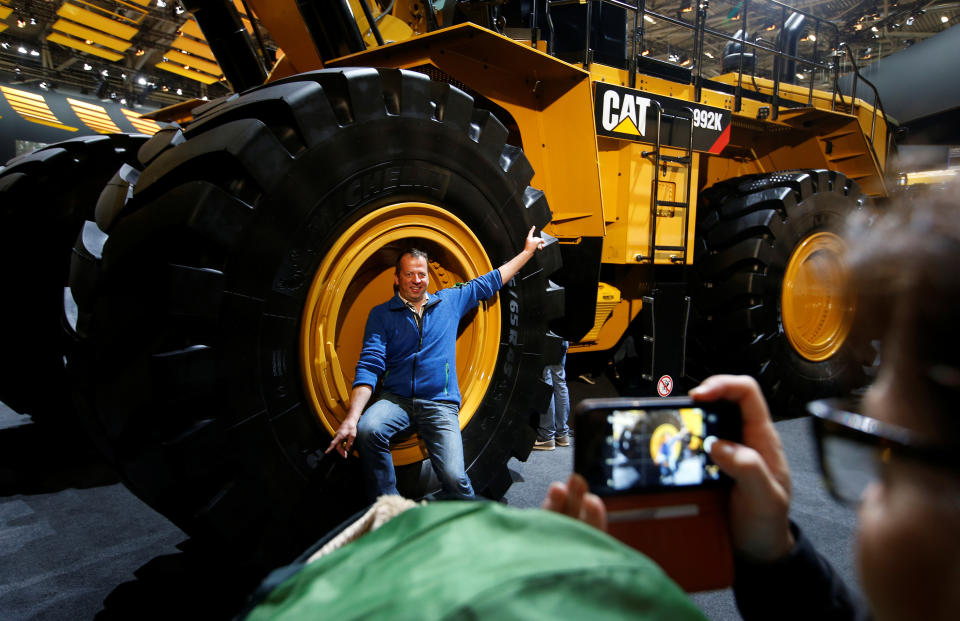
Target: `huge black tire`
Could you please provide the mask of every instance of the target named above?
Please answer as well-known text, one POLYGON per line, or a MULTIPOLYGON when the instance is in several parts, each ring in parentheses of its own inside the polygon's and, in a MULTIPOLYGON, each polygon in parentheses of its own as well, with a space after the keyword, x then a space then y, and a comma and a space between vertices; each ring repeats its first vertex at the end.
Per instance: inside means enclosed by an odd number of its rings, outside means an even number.
POLYGON ((71 408, 63 364, 65 349, 69 343, 61 326, 64 288, 67 283, 71 251, 84 220, 92 219, 101 189, 123 164, 136 163, 136 151, 148 137, 125 135, 99 135, 81 137, 50 145, 13 159, 0 169, 0 260, 4 301, 0 306, 3 369, 0 375, 0 400, 19 412, 32 415, 36 421, 56 424, 68 422, 71 408))
MULTIPOLYGON (((862 195, 857 184, 838 172, 815 170, 740 177, 720 183, 703 192, 698 217, 698 242, 695 256, 696 284, 693 295, 698 320, 691 348, 698 380, 711 373, 745 373, 757 378, 777 414, 794 414, 803 402, 820 397, 845 393, 864 382, 863 350, 853 346, 842 322, 849 320, 849 311, 833 317, 834 332, 822 335, 820 351, 805 351, 790 339, 783 315, 785 279, 791 260, 798 261, 798 249, 817 239, 836 244, 849 213, 863 208, 871 199, 862 195)), ((838 306, 847 302, 831 296, 807 311, 828 313, 830 304, 838 306)), ((831 263, 840 258, 830 249, 824 251, 831 263)), ((807 259, 815 256, 816 250, 810 250, 807 259)))
MULTIPOLYGON (((183 135, 161 135, 142 149, 152 160, 140 176, 132 199, 113 220, 103 247, 78 245, 72 284, 80 310, 79 335, 84 345, 69 367, 84 398, 84 414, 114 465, 139 496, 187 532, 268 565, 284 559, 365 504, 356 459, 323 454, 331 435, 308 394, 301 328, 315 273, 347 250, 361 252, 362 245, 336 245, 366 235, 365 219, 395 208, 415 220, 419 209, 455 214, 478 239, 494 268, 518 252, 529 227, 546 225, 551 216, 542 193, 527 186, 533 172, 521 150, 505 143, 507 131, 490 113, 475 109, 469 95, 419 74, 396 70, 353 69, 312 72, 255 89, 208 108, 183 135)), ((465 458, 476 491, 501 496, 511 480, 505 465, 511 456, 526 457, 536 436, 530 421, 548 404, 549 388, 540 379, 543 366, 559 358, 559 340, 547 336, 547 322, 563 311, 562 291, 547 279, 561 262, 555 244, 538 253, 499 295, 499 332, 494 337, 488 388, 463 431, 465 458)), ((356 278, 391 277, 397 247, 377 248, 356 278)), ((417 497, 433 490, 418 460, 400 474, 404 494, 417 497)), ((336 319, 337 338, 366 320, 355 308, 336 319)), ((336 300, 361 297, 350 283, 336 300)), ((377 304, 392 295, 388 283, 377 290, 377 304)), ((483 379, 461 373, 461 388, 483 379)))

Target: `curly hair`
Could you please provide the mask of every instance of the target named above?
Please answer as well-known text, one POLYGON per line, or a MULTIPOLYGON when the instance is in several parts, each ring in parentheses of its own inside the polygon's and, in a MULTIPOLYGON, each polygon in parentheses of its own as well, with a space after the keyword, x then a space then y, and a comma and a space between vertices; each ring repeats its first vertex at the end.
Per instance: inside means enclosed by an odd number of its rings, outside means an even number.
POLYGON ((935 421, 955 438, 960 437, 960 418, 952 414, 960 393, 960 323, 957 318, 960 307, 960 210, 954 197, 960 185, 956 183, 951 191, 931 192, 915 200, 903 201, 881 214, 855 218, 848 229, 849 248, 847 258, 850 269, 849 291, 856 302, 855 327, 861 338, 880 340, 882 364, 892 365, 899 383, 915 395, 922 395, 940 419, 935 421))

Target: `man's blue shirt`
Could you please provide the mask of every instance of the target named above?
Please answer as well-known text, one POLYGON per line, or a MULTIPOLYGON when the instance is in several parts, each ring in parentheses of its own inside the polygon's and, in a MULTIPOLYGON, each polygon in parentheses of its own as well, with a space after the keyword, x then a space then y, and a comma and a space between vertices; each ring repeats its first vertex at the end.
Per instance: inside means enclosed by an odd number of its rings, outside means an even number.
POLYGON ((421 326, 418 326, 415 315, 397 295, 370 310, 366 325, 362 349, 353 386, 362 385, 376 386, 378 379, 382 381, 384 390, 399 396, 459 403, 461 399, 456 372, 456 342, 459 320, 481 301, 491 298, 502 286, 500 271, 496 269, 465 284, 436 291, 423 306, 421 326))

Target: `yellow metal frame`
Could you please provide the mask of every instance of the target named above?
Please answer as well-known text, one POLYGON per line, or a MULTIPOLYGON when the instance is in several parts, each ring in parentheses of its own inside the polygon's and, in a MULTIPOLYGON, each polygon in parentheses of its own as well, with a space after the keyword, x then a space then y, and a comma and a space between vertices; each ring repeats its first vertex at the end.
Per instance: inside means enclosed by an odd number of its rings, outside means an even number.
POLYGON ((88 44, 83 41, 66 36, 56 32, 51 32, 47 37, 47 41, 56 43, 82 51, 105 59, 114 62, 124 59, 123 55, 103 48, 88 44))
POLYGON ((85 27, 65 19, 59 19, 52 25, 52 29, 84 40, 89 40, 100 45, 107 47, 119 52, 127 50, 132 44, 127 40, 111 36, 95 29, 85 27))
POLYGON ((209 46, 204 42, 193 39, 183 35, 179 35, 171 45, 171 50, 182 50, 215 62, 215 57, 209 46))
MULTIPOLYGON (((332 436, 345 416, 350 401, 353 370, 359 357, 365 321, 371 308, 389 299, 394 278, 393 264, 384 264, 379 254, 386 246, 409 243, 411 239, 423 240, 441 250, 445 264, 430 263, 430 292, 483 275, 493 269, 482 244, 463 221, 441 207, 422 203, 408 202, 383 207, 359 219, 339 236, 314 275, 304 308, 301 333, 301 368, 308 399, 323 425, 332 436)), ((465 427, 480 405, 491 381, 499 349, 501 326, 499 298, 494 296, 460 331, 457 341, 457 376, 468 380, 461 389, 460 428, 465 427)), ((425 459, 427 455, 418 438, 414 436, 397 444, 393 449, 394 464, 404 465, 425 459)))
POLYGON ((205 84, 211 84, 220 81, 221 77, 212 76, 202 72, 189 69, 184 66, 169 62, 163 61, 155 65, 156 67, 205 84))
POLYGON ((67 102, 73 111, 81 121, 96 132, 105 134, 118 133, 122 131, 112 120, 104 107, 84 101, 67 97, 67 102))
POLYGON ((198 56, 193 56, 185 54, 174 49, 170 49, 163 56, 171 61, 182 64, 214 76, 222 76, 222 71, 217 63, 208 61, 198 56))
MULTIPOLYGON (((57 9, 56 14, 69 20, 83 24, 125 40, 131 39, 138 31, 136 27, 124 24, 119 21, 69 3, 64 3, 57 9)), ((131 23, 138 23, 115 14, 118 19, 124 19, 131 23)), ((85 3, 89 6, 96 6, 85 3)))
POLYGON ((64 124, 53 113, 42 96, 37 94, 5 86, 0 86, 0 90, 11 107, 24 119, 31 122, 67 131, 78 131, 78 128, 64 124))
MULTIPOLYGON (((648 261, 653 166, 641 153, 651 145, 597 137, 594 125, 593 81, 628 86, 631 75, 625 70, 594 64, 588 70, 559 60, 529 46, 469 23, 446 28, 327 62, 328 67, 367 66, 426 70, 434 78, 464 84, 495 107, 514 137, 518 137, 535 174, 531 185, 546 192, 554 218, 544 229, 565 244, 575 244, 585 237, 603 238, 602 261, 610 265, 637 266, 648 261)), ((694 153, 690 168, 691 196, 684 196, 687 172, 684 167, 667 164, 657 171, 659 196, 689 203, 687 237, 683 239, 682 217, 658 218, 656 245, 688 247, 686 263, 693 263, 698 190, 736 176, 799 168, 826 168, 846 174, 871 196, 886 196, 888 191, 883 176, 887 135, 886 121, 878 116, 872 130, 876 153, 868 143, 874 109, 863 101, 848 102, 847 112, 834 110, 830 94, 814 90, 812 106, 779 109, 776 121, 769 118, 769 104, 743 96, 740 111, 734 111, 735 95, 717 90, 701 89, 699 104, 732 111, 730 142, 722 154, 694 153)), ((293 0, 251 1, 258 15, 285 53, 271 74, 271 80, 324 66, 311 45, 293 0)), ((574 346, 589 350, 613 347, 640 309, 639 293, 635 290, 621 300, 600 327, 595 341, 574 346)), ((657 95, 694 102, 695 86, 637 73, 635 89, 657 95)), ((783 83, 778 94, 784 100, 807 103, 809 89, 783 83)), ((393 13, 416 32, 423 30, 422 18, 396 8, 393 13)), ((774 86, 770 80, 744 80, 743 86, 768 96, 774 86)), ((676 252, 657 252, 653 262, 662 265, 674 264, 676 252)), ((737 78, 728 74, 715 79, 733 85, 737 78)), ((664 155, 683 155, 680 151, 663 148, 664 155)))

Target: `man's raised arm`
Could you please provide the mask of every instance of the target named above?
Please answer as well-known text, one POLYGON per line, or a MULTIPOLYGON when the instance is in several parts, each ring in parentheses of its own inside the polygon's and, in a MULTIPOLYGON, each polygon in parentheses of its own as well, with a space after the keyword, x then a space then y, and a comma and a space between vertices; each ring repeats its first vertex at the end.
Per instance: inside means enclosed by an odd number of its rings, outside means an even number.
POLYGON ((505 286, 519 271, 535 253, 539 249, 544 248, 544 240, 540 237, 534 236, 535 227, 531 227, 526 238, 524 248, 519 254, 498 268, 500 272, 502 282, 505 286))

